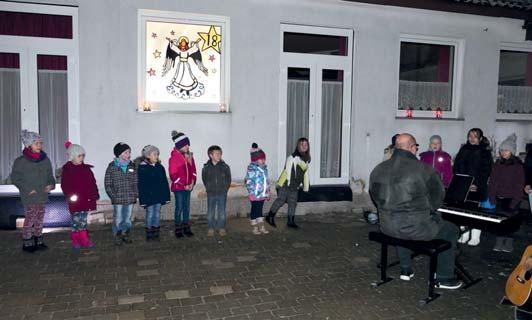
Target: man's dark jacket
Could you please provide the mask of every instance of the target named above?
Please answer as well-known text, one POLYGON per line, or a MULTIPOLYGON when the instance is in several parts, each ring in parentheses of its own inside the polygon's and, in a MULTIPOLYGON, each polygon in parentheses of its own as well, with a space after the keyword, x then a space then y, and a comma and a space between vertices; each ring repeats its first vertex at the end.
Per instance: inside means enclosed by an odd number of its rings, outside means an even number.
POLYGON ((434 238, 438 232, 442 221, 439 215, 433 212, 442 205, 445 192, 444 186, 438 173, 431 167, 419 161, 413 153, 397 148, 390 159, 383 162, 374 169, 370 176, 370 194, 378 210, 381 230, 385 234, 402 239, 413 240, 429 240, 434 238))

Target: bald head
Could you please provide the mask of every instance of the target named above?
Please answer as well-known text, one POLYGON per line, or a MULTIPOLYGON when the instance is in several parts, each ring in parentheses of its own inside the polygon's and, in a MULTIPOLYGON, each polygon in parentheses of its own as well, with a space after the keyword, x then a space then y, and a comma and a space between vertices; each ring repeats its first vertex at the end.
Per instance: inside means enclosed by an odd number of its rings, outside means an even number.
POLYGON ((411 152, 416 155, 417 149, 417 143, 414 137, 410 134, 406 133, 402 133, 397 137, 395 146, 398 150, 399 149, 411 152))

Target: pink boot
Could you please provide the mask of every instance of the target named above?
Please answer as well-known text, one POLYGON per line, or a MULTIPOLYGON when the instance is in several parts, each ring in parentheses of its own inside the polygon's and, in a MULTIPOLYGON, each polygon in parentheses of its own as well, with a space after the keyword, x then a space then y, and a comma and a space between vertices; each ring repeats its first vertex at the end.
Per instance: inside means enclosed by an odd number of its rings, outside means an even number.
POLYGON ((79 250, 81 246, 80 242, 79 241, 79 232, 74 232, 73 230, 70 234, 70 238, 72 243, 72 249, 75 250, 79 250))
POLYGON ((82 248, 93 248, 94 246, 94 244, 90 241, 89 236, 89 234, 87 230, 84 230, 79 232, 79 237, 80 243, 82 248))

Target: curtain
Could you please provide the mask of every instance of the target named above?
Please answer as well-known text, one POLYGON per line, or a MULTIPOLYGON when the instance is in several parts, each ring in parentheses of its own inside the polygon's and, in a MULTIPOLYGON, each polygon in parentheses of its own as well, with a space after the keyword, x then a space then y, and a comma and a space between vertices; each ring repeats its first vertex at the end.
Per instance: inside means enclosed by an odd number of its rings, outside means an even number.
POLYGON ((20 80, 20 73, 19 69, 9 68, 0 68, 0 184, 7 184, 13 162, 21 153, 21 142, 20 138, 21 124, 20 80))
POLYGON ((286 152, 287 156, 291 154, 295 150, 298 139, 302 137, 308 137, 309 133, 309 88, 310 84, 308 80, 299 80, 289 79, 287 85, 287 147, 286 152))
POLYGON ((321 152, 320 177, 325 178, 341 177, 342 131, 343 92, 343 82, 333 81, 322 81, 322 88, 321 137, 321 152))
POLYGON ((498 91, 497 112, 501 113, 532 114, 532 87, 528 86, 508 86, 498 85, 498 91))
POLYGON ((65 141, 68 139, 68 112, 67 71, 49 70, 38 70, 38 93, 39 115, 39 130, 44 142, 43 148, 48 155, 52 164, 54 171, 61 167, 68 160, 64 146, 65 141))
POLYGON ((438 82, 424 82, 401 80, 399 82, 399 110, 406 110, 410 109, 415 110, 435 110, 439 108, 443 111, 451 111, 451 106, 452 88, 450 83, 438 82))

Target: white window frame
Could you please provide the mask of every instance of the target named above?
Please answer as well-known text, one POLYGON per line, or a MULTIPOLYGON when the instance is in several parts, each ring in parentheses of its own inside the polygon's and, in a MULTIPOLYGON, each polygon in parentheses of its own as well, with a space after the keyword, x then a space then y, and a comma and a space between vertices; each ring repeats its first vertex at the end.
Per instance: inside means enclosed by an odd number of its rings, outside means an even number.
MULTIPOLYGON (((395 107, 397 117, 406 118, 407 110, 398 110, 399 98, 400 64, 400 58, 401 42, 407 42, 425 44, 443 45, 454 46, 453 77, 452 88, 451 111, 442 111, 442 118, 458 119, 461 115, 462 108, 461 107, 462 95, 463 71, 465 48, 465 39, 460 39, 435 36, 408 34, 401 34, 399 40, 398 46, 397 73, 395 78, 397 91, 395 107)), ((412 118, 435 118, 434 111, 418 110, 412 110, 412 118)))
POLYGON ((144 9, 138 9, 138 51, 137 55, 138 59, 137 73, 138 77, 138 98, 137 111, 143 113, 143 108, 145 103, 149 103, 153 109, 150 112, 156 111, 171 112, 220 112, 222 103, 225 105, 225 112, 229 112, 230 98, 230 18, 225 16, 208 15, 171 11, 164 11, 144 9), (146 64, 146 22, 148 21, 190 24, 213 24, 220 25, 222 30, 221 54, 221 78, 220 99, 219 103, 197 103, 193 105, 189 103, 155 103, 151 101, 146 101, 145 95, 146 87, 146 80, 145 76, 146 64))
MULTIPOLYGON (((498 92, 498 81, 500 65, 500 52, 504 50, 528 53, 532 53, 532 44, 525 43, 519 42, 520 43, 514 42, 501 42, 499 50, 499 56, 497 67, 498 72, 497 75, 497 85, 496 92, 498 92)), ((532 114, 517 114, 499 113, 497 110, 496 117, 497 120, 517 120, 532 121, 532 114)), ((497 108, 497 101, 494 106, 497 108)))
POLYGON ((311 150, 317 151, 309 166, 310 173, 309 178, 311 184, 318 185, 344 185, 349 183, 351 143, 351 133, 352 81, 352 76, 354 45, 353 29, 330 28, 287 24, 280 24, 280 60, 279 103, 278 160, 278 175, 285 167, 287 138, 286 134, 287 126, 287 111, 286 107, 287 101, 286 89, 287 85, 287 68, 293 67, 310 68, 309 127, 309 141, 311 145, 311 150), (344 70, 343 87, 342 132, 342 148, 340 177, 334 178, 321 178, 320 173, 321 153, 319 148, 321 144, 321 135, 316 133, 321 130, 321 122, 318 129, 315 125, 321 117, 321 87, 317 85, 317 78, 321 81, 322 69, 344 70), (348 41, 346 56, 337 56, 320 54, 283 52, 283 45, 285 32, 339 36, 346 37, 348 41))
POLYGON ((67 56, 68 106, 68 131, 69 139, 77 143, 81 143, 80 128, 79 83, 79 57, 78 34, 78 7, 8 2, 2 2, 0 9, 4 11, 34 13, 38 14, 67 15, 72 17, 72 39, 67 39, 36 37, 0 35, 0 51, 18 53, 20 65, 21 111, 21 129, 39 131, 37 67, 37 55, 54 55, 67 56))

